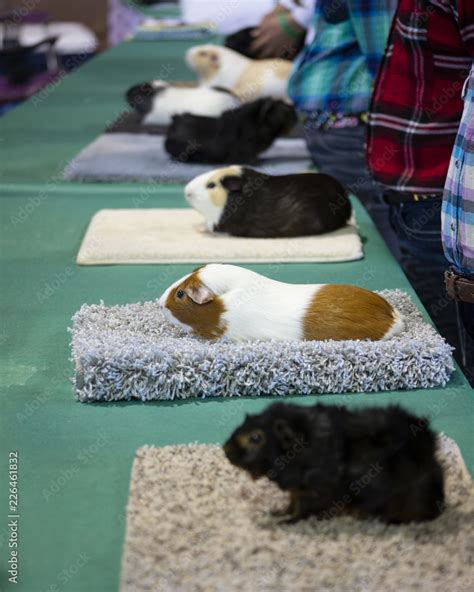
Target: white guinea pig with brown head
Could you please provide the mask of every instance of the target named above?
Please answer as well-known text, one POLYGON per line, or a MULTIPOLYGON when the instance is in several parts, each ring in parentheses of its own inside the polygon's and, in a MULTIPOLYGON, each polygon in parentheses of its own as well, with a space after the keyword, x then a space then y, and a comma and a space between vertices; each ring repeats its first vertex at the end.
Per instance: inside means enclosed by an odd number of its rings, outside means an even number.
POLYGON ((211 86, 218 86, 230 89, 241 100, 247 102, 263 97, 280 98, 287 98, 287 86, 292 64, 289 60, 275 59, 254 60, 244 56, 228 48, 212 44, 194 46, 186 52, 186 59, 188 66, 197 73, 201 84, 211 86))
POLYGON ((170 321, 195 335, 208 339, 224 337, 233 341, 276 340, 380 340, 387 339, 401 332, 404 326, 401 316, 384 298, 373 292, 351 285, 325 284, 289 284, 276 281, 241 267, 230 265, 210 264, 199 268, 177 281, 164 292, 159 301, 170 321))
POLYGON ((185 113, 190 113, 195 115, 217 117, 227 110, 236 108, 241 104, 239 99, 230 91, 225 88, 210 87, 184 83, 174 84, 161 80, 155 80, 131 86, 126 93, 126 100, 132 108, 142 116, 142 124, 169 125, 173 116, 185 113))

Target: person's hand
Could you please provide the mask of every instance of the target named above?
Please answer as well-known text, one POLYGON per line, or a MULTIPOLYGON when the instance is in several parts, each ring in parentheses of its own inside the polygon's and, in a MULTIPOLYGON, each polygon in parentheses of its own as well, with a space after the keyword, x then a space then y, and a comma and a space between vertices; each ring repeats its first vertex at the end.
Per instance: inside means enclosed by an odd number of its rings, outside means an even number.
POLYGON ((252 34, 255 38, 251 45, 250 49, 252 54, 259 58, 282 57, 286 55, 295 53, 295 48, 298 46, 305 31, 291 16, 291 12, 278 5, 275 9, 266 15, 255 29, 252 34), (294 31, 294 36, 285 32, 280 23, 281 14, 287 21, 287 25, 289 29, 294 31))

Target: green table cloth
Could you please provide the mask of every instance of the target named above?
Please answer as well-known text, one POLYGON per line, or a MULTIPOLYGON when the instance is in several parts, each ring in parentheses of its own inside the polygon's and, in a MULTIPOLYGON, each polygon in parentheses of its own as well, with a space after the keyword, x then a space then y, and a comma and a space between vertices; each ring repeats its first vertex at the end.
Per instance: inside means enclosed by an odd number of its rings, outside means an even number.
MULTIPOLYGON (((174 78, 189 76, 178 55, 186 44, 164 43, 127 43, 101 55, 51 89, 42 100, 28 102, 2 120, 1 202, 2 314, 0 332, 3 355, 1 368, 0 433, 2 468, 0 544, 4 564, 8 556, 7 486, 9 450, 19 452, 19 584, 15 587, 2 582, 2 589, 22 591, 116 592, 118 584, 130 470, 136 448, 146 444, 161 445, 192 442, 222 442, 247 413, 258 412, 272 400, 268 398, 149 403, 95 404, 86 406, 73 400, 68 328, 72 314, 85 302, 123 303, 156 298, 165 287, 195 266, 120 266, 85 268, 76 266, 74 260, 90 217, 100 208, 159 207, 180 207, 182 187, 143 185, 79 185, 57 182, 55 172, 124 108, 120 93, 131 83, 158 75, 161 67, 172 64, 174 78)), ((373 404, 401 403, 413 412, 431 417, 434 428, 457 440, 469 468, 473 472, 473 392, 458 369, 445 389, 373 394, 294 397, 291 401, 309 405, 317 401, 357 406, 373 404)), ((361 209, 357 215, 365 241, 366 259, 352 263, 320 264, 255 265, 249 267, 286 282, 353 282, 370 289, 401 288, 419 301, 366 214, 361 209)))
MULTIPOLYGON (((119 45, 85 64, 72 75, 65 76, 41 91, 26 103, 11 112, 1 122, 1 171, 0 182, 20 181, 43 182, 56 182, 66 164, 83 148, 93 140, 127 108, 124 95, 128 87, 134 84, 153 79, 176 80, 195 80, 195 75, 186 67, 183 57, 186 50, 197 42, 174 41, 152 42, 129 41, 119 45)), ((208 42, 220 42, 218 37, 208 42)))

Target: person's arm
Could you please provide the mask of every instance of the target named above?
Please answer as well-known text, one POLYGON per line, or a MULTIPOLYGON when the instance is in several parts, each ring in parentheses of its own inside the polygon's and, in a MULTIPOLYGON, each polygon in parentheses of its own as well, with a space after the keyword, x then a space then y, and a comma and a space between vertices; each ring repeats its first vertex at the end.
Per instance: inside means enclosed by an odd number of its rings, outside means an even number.
MULTIPOLYGON (((374 79, 384 54, 392 20, 397 6, 398 0, 347 0, 351 20, 360 49, 362 53, 366 58, 368 68, 374 79)), ((465 0, 468 2, 473 0, 465 0)))
POLYGON ((305 33, 305 28, 300 25, 294 18, 292 12, 289 10, 280 2, 273 11, 266 15, 255 29, 253 35, 255 38, 250 48, 253 55, 259 58, 276 57, 281 55, 294 53, 296 47, 301 43, 305 33))

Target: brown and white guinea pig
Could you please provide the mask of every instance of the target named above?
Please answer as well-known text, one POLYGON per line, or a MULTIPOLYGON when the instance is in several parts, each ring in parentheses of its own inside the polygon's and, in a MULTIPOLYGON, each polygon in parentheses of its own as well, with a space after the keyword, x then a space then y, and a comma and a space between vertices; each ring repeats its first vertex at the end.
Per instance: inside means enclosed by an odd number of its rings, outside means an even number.
POLYGON ((218 86, 230 89, 240 100, 248 102, 262 97, 287 98, 287 85, 292 65, 289 60, 275 59, 253 60, 229 48, 212 44, 194 46, 186 52, 186 61, 189 67, 197 73, 200 83, 210 86, 218 86))
POLYGON ((134 110, 143 116, 142 124, 168 125, 171 121, 173 116, 186 112, 198 115, 218 117, 225 111, 240 106, 240 101, 233 93, 225 88, 198 86, 194 84, 171 84, 162 80, 155 80, 132 86, 127 92, 126 97, 127 101, 134 110))
POLYGON ((294 107, 283 101, 267 98, 263 98, 226 111, 218 118, 193 115, 188 113, 174 116, 167 132, 165 148, 173 157, 178 158, 186 152, 188 161, 211 163, 248 163, 254 161, 260 153, 269 148, 277 137, 289 131, 297 121, 294 107), (187 152, 187 147, 192 140, 194 149, 187 152))
POLYGON ((335 179, 327 174, 315 173, 304 173, 273 176, 262 173, 248 167, 232 166, 218 169, 199 175, 185 186, 185 197, 189 204, 202 214, 210 231, 226 233, 236 236, 262 238, 289 237, 315 235, 332 231, 345 226, 351 217, 351 205, 344 187, 335 179))
POLYGON ((351 285, 325 284, 289 284, 273 280, 244 268, 232 265, 208 264, 193 271, 170 286, 162 295, 159 302, 170 322, 197 336, 207 339, 225 338, 232 341, 276 340, 285 341, 320 340, 385 340, 401 332, 404 326, 401 314, 379 294, 351 285))

